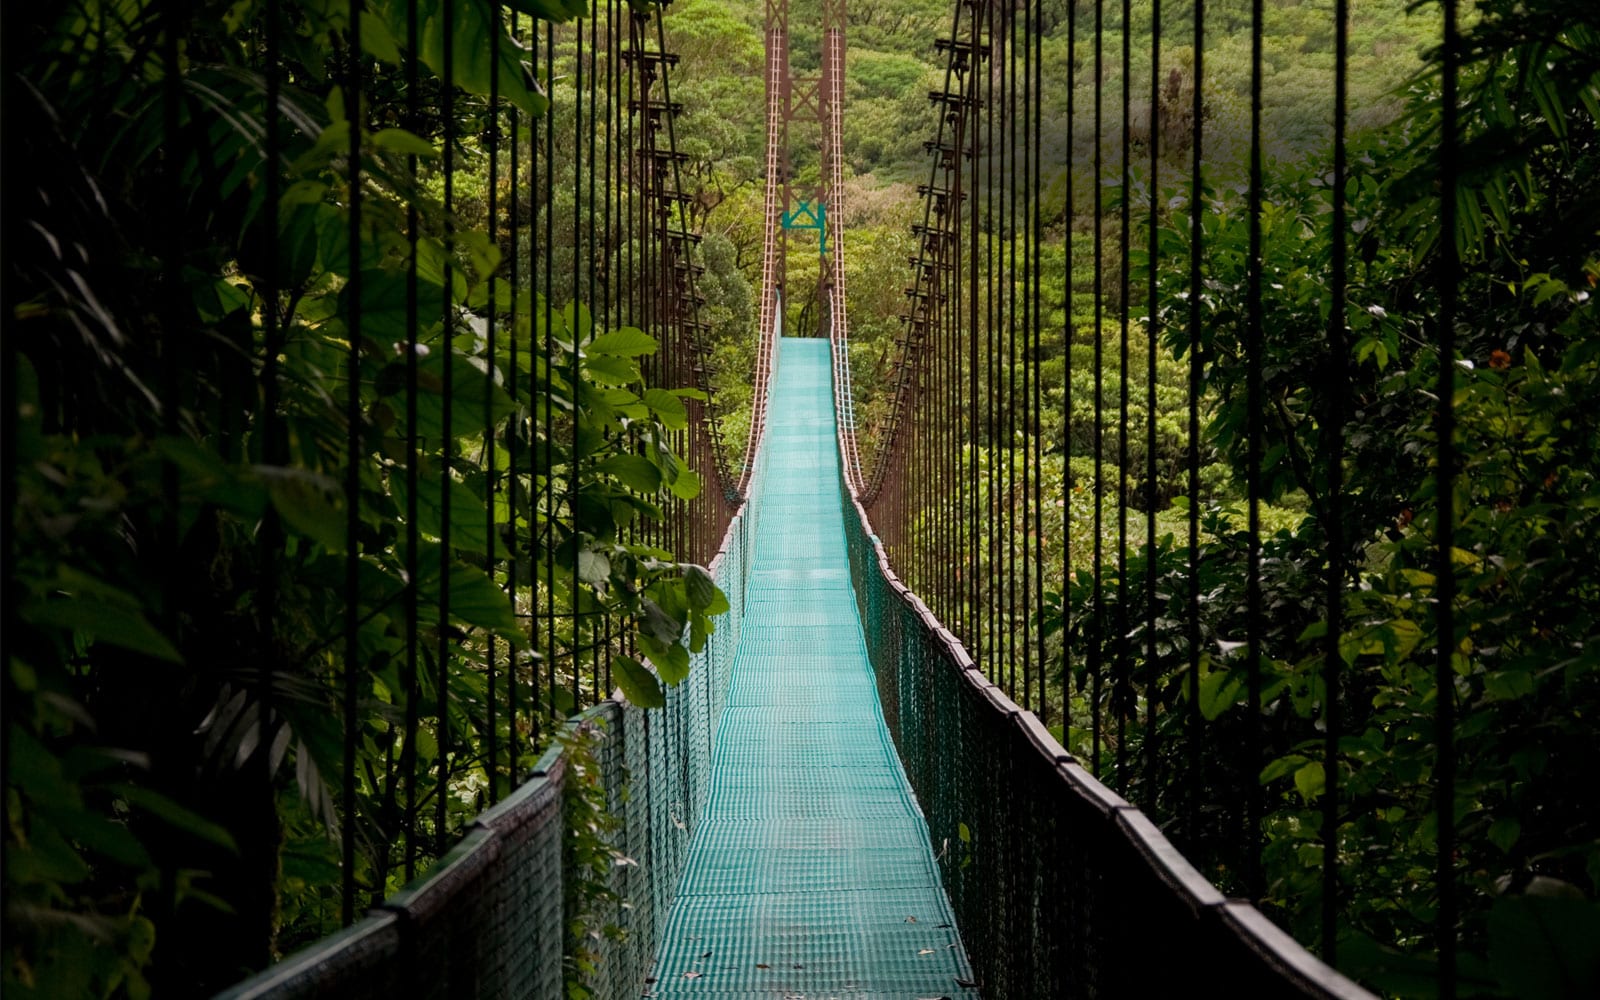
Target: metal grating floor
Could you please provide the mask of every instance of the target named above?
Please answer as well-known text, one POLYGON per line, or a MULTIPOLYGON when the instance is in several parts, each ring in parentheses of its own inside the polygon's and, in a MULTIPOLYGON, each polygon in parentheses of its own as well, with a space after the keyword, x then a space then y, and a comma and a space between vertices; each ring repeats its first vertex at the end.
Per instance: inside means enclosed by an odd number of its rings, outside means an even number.
POLYGON ((772 395, 760 519, 742 637, 716 738, 708 798, 667 923, 647 996, 762 1000, 975 997, 970 971, 936 867, 927 830, 884 725, 848 574, 827 340, 784 339, 772 395))

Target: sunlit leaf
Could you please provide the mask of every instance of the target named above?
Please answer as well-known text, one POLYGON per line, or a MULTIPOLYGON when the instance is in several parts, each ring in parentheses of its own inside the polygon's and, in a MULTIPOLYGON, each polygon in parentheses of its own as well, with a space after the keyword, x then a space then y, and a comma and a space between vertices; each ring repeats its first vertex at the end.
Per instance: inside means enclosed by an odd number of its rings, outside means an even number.
POLYGON ((598 464, 597 470, 604 474, 612 476, 628 488, 643 495, 652 496, 659 491, 662 481, 662 475, 659 469, 647 459, 642 456, 630 454, 617 454, 609 457, 598 464))
POLYGON ((688 425, 687 409, 681 399, 669 392, 659 389, 647 389, 642 397, 645 404, 656 417, 666 426, 671 429, 685 429, 688 425))
POLYGON ((630 703, 643 708, 660 708, 665 706, 665 696, 655 675, 631 657, 617 656, 612 661, 612 676, 630 703))

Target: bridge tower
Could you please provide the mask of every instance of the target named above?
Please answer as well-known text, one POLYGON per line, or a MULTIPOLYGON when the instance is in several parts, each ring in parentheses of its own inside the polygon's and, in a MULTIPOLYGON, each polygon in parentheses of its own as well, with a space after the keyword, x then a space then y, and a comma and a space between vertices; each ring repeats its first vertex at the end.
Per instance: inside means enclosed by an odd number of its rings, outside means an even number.
MULTIPOLYGON (((820 76, 796 77, 790 63, 789 0, 766 0, 765 17, 767 132, 762 270, 754 401, 746 455, 754 455, 765 428, 768 384, 776 362, 786 284, 786 261, 791 229, 814 231, 820 257, 819 329, 836 342, 843 334, 842 240, 837 222, 842 201, 842 160, 839 147, 843 95, 846 0, 822 0, 822 47, 820 76), (821 183, 797 194, 789 148, 790 125, 795 122, 817 122, 822 135, 823 175, 821 183)), ((741 492, 747 485, 754 468, 747 459, 739 482, 741 492)), ((853 414, 845 413, 850 444, 853 451, 853 414)), ((850 463, 849 474, 856 475, 855 463, 850 463)))
MULTIPOLYGON (((841 184, 836 111, 843 103, 845 0, 821 0, 822 44, 820 76, 797 76, 793 71, 789 33, 789 0, 766 0, 766 18, 768 126, 768 251, 763 260, 771 260, 772 287, 786 293, 786 258, 795 232, 815 231, 819 254, 827 256, 832 233, 827 218, 835 213, 841 184), (789 147, 791 123, 818 123, 822 139, 823 172, 820 184, 800 188, 795 183, 789 147)), ((819 292, 823 331, 828 329, 830 275, 824 259, 819 292)))

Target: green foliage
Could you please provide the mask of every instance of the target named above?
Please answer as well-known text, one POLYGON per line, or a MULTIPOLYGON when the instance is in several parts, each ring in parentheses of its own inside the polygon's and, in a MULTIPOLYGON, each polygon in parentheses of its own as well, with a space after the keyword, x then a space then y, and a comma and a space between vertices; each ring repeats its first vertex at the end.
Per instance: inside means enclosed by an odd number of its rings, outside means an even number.
POLYGON ((570 727, 556 740, 567 760, 563 786, 563 818, 572 835, 563 840, 563 868, 571 876, 563 883, 566 936, 564 955, 566 996, 571 1000, 587 1000, 597 995, 597 979, 605 953, 604 942, 621 940, 626 931, 606 918, 615 914, 621 899, 613 879, 619 866, 637 864, 615 846, 622 832, 620 818, 608 809, 608 793, 599 754, 605 734, 597 729, 597 723, 585 721, 570 727))
POLYGON ((1204 193, 1205 283, 1198 339, 1188 330, 1188 207, 1175 191, 1158 249, 1163 330, 1176 358, 1198 353, 1208 391, 1206 438, 1238 484, 1249 474, 1244 428, 1255 417, 1264 431, 1263 498, 1305 504, 1305 518, 1262 537, 1262 714, 1252 720, 1245 693, 1246 534, 1237 508, 1206 506, 1195 564, 1200 595, 1198 707, 1205 721, 1198 773, 1187 764, 1189 552, 1173 538, 1130 558, 1126 585, 1107 568, 1098 604, 1082 573, 1069 594, 1070 683, 1081 692, 1099 664, 1104 717, 1128 717, 1129 773, 1108 776, 1143 808, 1176 821, 1197 800, 1202 822, 1173 828, 1186 854, 1229 888, 1262 837, 1268 909, 1306 942, 1320 933, 1320 804, 1328 786, 1318 729, 1327 712, 1323 662, 1330 397, 1342 391, 1344 584, 1338 770, 1342 965, 1387 993, 1425 996, 1432 988, 1432 929, 1438 898, 1434 879, 1435 657, 1445 643, 1454 664, 1457 870, 1462 896, 1463 982, 1478 995, 1578 996, 1593 978, 1592 954, 1557 922, 1591 926, 1600 889, 1600 816, 1585 789, 1600 680, 1593 609, 1600 596, 1595 574, 1600 323, 1591 294, 1600 266, 1594 251, 1600 34, 1591 16, 1553 4, 1532 11, 1486 2, 1470 27, 1457 243, 1463 266, 1451 376, 1459 458, 1454 499, 1455 634, 1437 634, 1434 388, 1439 384, 1437 277, 1440 218, 1432 198, 1439 131, 1437 81, 1422 76, 1400 121, 1353 137, 1354 177, 1345 194, 1352 229, 1350 285, 1336 317, 1329 278, 1330 167, 1320 154, 1272 168, 1263 191, 1263 388, 1259 411, 1245 392, 1248 221, 1243 196, 1220 185, 1204 193), (1269 801, 1259 832, 1245 827, 1243 788, 1259 780, 1269 801), (1342 322, 1349 354, 1330 363, 1325 338, 1330 322, 1342 322), (1259 775, 1243 770, 1253 726, 1268 749, 1259 775), (1156 560, 1155 631, 1145 620, 1147 558, 1156 560), (1567 976, 1563 985, 1507 957, 1515 951, 1567 976), (1126 639, 1095 628, 1122 615, 1135 624, 1126 639))
MULTIPOLYGON (((597 620, 639 621, 636 641, 668 684, 680 680, 725 603, 704 572, 639 539, 668 503, 695 497, 701 483, 671 445, 695 391, 646 386, 638 365, 657 345, 638 329, 599 330, 583 307, 509 295, 500 246, 428 194, 443 123, 424 119, 405 131, 401 57, 418 56, 431 94, 441 5, 421 2, 422 51, 402 53, 408 4, 369 4, 361 121, 348 122, 340 88, 344 6, 285 3, 279 107, 263 106, 264 3, 198 3, 181 27, 176 139, 163 133, 162 19, 142 0, 30 13, 15 29, 31 41, 18 98, 20 147, 41 180, 16 206, 30 236, 7 262, 7 403, 15 420, 13 553, 6 675, 6 994, 128 996, 218 988, 338 923, 339 827, 355 840, 358 893, 379 900, 403 881, 408 854, 427 855, 482 806, 488 743, 536 751, 525 713, 516 732, 490 708, 491 674, 530 693, 536 669, 570 695, 581 688, 575 649, 605 646, 597 620), (356 672, 356 799, 342 795, 343 682, 356 672), (554 613, 557 662, 540 663, 526 622, 533 607, 554 613), (360 246, 350 247, 349 141, 357 132, 362 185, 360 246), (269 164, 261 140, 273 117, 282 160, 269 164), (356 555, 356 607, 347 607, 346 554, 356 555), (356 661, 343 656, 347 612, 354 612, 356 661), (279 204, 268 203, 270 173, 279 172, 279 204), (492 351, 485 331, 491 316, 502 333, 492 351), (414 255, 406 214, 418 215, 414 255), (345 408, 354 384, 357 424, 345 408), (423 184, 407 167, 420 154, 423 184)), ((468 94, 485 94, 498 32, 505 114, 546 108, 490 3, 457 2, 453 75, 468 94)), ((456 180, 469 195, 484 163, 462 148, 456 180)), ((492 122, 482 102, 459 101, 457 129, 492 122)), ((539 2, 511 7, 561 19, 583 8, 539 2)), ((659 680, 641 667, 632 678, 644 701, 659 680)))

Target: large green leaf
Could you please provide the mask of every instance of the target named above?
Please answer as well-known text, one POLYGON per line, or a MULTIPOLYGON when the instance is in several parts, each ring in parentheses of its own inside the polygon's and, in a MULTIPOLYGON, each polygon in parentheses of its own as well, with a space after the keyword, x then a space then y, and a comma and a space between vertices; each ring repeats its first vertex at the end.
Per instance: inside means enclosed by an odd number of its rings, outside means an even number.
MULTIPOLYGON (((415 314, 410 310, 407 287, 408 279, 404 272, 373 268, 362 270, 360 280, 361 336, 383 343, 406 343, 409 336, 408 322, 414 314, 418 330, 428 330, 442 314, 444 303, 442 287, 429 281, 417 281, 415 314)), ((339 306, 342 315, 348 316, 352 299, 352 286, 348 285, 340 291, 339 306)))
POLYGON ((726 597, 716 585, 709 572, 699 565, 689 564, 683 567, 686 591, 691 607, 695 610, 708 615, 717 615, 725 613, 731 609, 726 597))
POLYGON ((243 474, 223 461, 215 451, 204 443, 185 436, 169 436, 157 439, 154 446, 160 456, 178 466, 180 487, 185 502, 212 503, 254 521, 260 517, 268 500, 268 492, 257 476, 243 474))
POLYGON ((272 466, 257 466, 254 473, 266 483, 273 505, 285 526, 294 533, 318 543, 331 552, 343 552, 346 545, 346 526, 338 484, 329 478, 301 469, 272 466))
POLYGON ((579 580, 601 589, 608 582, 611 570, 610 559, 603 553, 587 548, 579 548, 577 555, 577 564, 579 580))
POLYGON ((679 642, 683 635, 684 623, 671 615, 655 600, 645 597, 642 602, 644 617, 643 625, 646 637, 664 646, 673 645, 679 642))
MULTIPOLYGON (((450 502, 449 541, 453 549, 481 554, 488 552, 488 527, 485 501, 465 483, 451 476, 448 489, 450 502)), ((435 474, 420 477, 417 500, 418 526, 423 533, 436 539, 443 539, 443 516, 442 498, 444 491, 439 475, 435 474)), ((404 474, 397 474, 390 480, 396 503, 403 515, 408 509, 409 491, 404 474)))
POLYGON ((1233 706, 1244 685, 1244 678, 1234 671, 1226 669, 1218 669, 1203 674, 1199 684, 1200 710, 1207 720, 1214 720, 1233 706))
POLYGON ((648 636, 641 635, 641 645, 658 671, 661 679, 671 686, 676 686, 688 677, 690 668, 689 650, 677 642, 666 644, 660 643, 648 636))
POLYGON ((669 489, 677 497, 684 500, 692 500, 700 494, 703 485, 700 476, 691 469, 684 466, 670 484, 669 489))
POLYGON ((621 386, 633 385, 641 380, 641 373, 639 367, 627 357, 589 354, 584 358, 584 366, 593 381, 600 385, 621 386))
MULTIPOLYGON (((486 402, 491 423, 496 425, 517 409, 515 402, 498 382, 491 382, 486 372, 486 361, 454 352, 451 357, 450 436, 454 439, 483 435, 486 402)), ((426 391, 420 393, 417 402, 418 430, 426 438, 437 441, 444 435, 444 354, 437 349, 419 363, 419 381, 426 391)))
MULTIPOLYGON (((496 5, 487 0, 455 0, 451 7, 451 82, 466 92, 488 97, 494 83, 491 74, 498 43, 499 69, 498 89, 501 97, 532 117, 543 115, 549 103, 528 70, 524 60, 525 48, 506 32, 503 19, 498 25, 496 5)), ((441 80, 445 70, 445 7, 437 0, 385 0, 371 5, 396 38, 406 38, 411 6, 416 6, 420 30, 418 57, 441 80)), ((568 12, 567 5, 543 0, 525 0, 516 7, 539 18, 561 21, 584 12, 568 12)))
POLYGON ((180 663, 184 660, 175 646, 146 619, 142 611, 88 597, 68 596, 25 605, 19 613, 23 621, 42 628, 70 629, 82 632, 97 640, 167 661, 180 663))
MULTIPOLYGON (((498 87, 501 96, 530 116, 541 116, 548 107, 548 101, 524 69, 521 57, 524 50, 521 45, 496 27, 490 0, 454 0, 453 84, 470 93, 487 97, 496 83, 491 76, 496 53, 500 64, 498 87)), ((442 32, 442 16, 430 20, 424 32, 424 58, 436 72, 443 72, 443 38, 434 43, 435 32, 442 32), (438 65, 427 59, 427 53, 436 49, 439 54, 438 65)))
POLYGON ((1309 803, 1320 797, 1324 790, 1326 780, 1324 767, 1321 761, 1311 761, 1297 769, 1294 776, 1294 783, 1303 800, 1309 803))
POLYGON ((643 401, 653 414, 668 428, 677 430, 686 429, 688 425, 688 417, 687 410, 682 400, 670 392, 660 389, 647 389, 643 396, 643 401))
POLYGON ((156 791, 136 785, 127 784, 115 786, 112 790, 129 803, 176 828, 230 850, 238 850, 231 834, 222 826, 205 818, 156 791))
POLYGON ((662 476, 659 469, 642 456, 627 454, 610 455, 596 467, 599 472, 613 477, 626 487, 643 495, 652 496, 659 491, 662 481, 662 476))
POLYGON ((586 355, 628 357, 654 354, 658 349, 658 341, 643 331, 629 326, 602 334, 583 347, 586 355))
POLYGON ((504 0, 505 6, 522 13, 547 20, 560 22, 585 15, 588 8, 585 0, 504 0))
POLYGON ((1600 995, 1600 905, 1583 898, 1531 896, 1505 896, 1495 903, 1488 916, 1491 963, 1502 984, 1521 1000, 1576 1000, 1600 995))
MULTIPOLYGON (((449 613, 451 617, 465 624, 489 630, 508 640, 526 643, 527 638, 509 597, 496 581, 480 568, 451 559, 448 572, 449 613)), ((436 605, 440 599, 441 553, 438 545, 425 544, 420 551, 419 594, 425 601, 436 605)))
POLYGON ((645 666, 626 656, 618 656, 612 660, 612 676, 630 703, 646 709, 665 707, 665 697, 658 680, 645 666))

